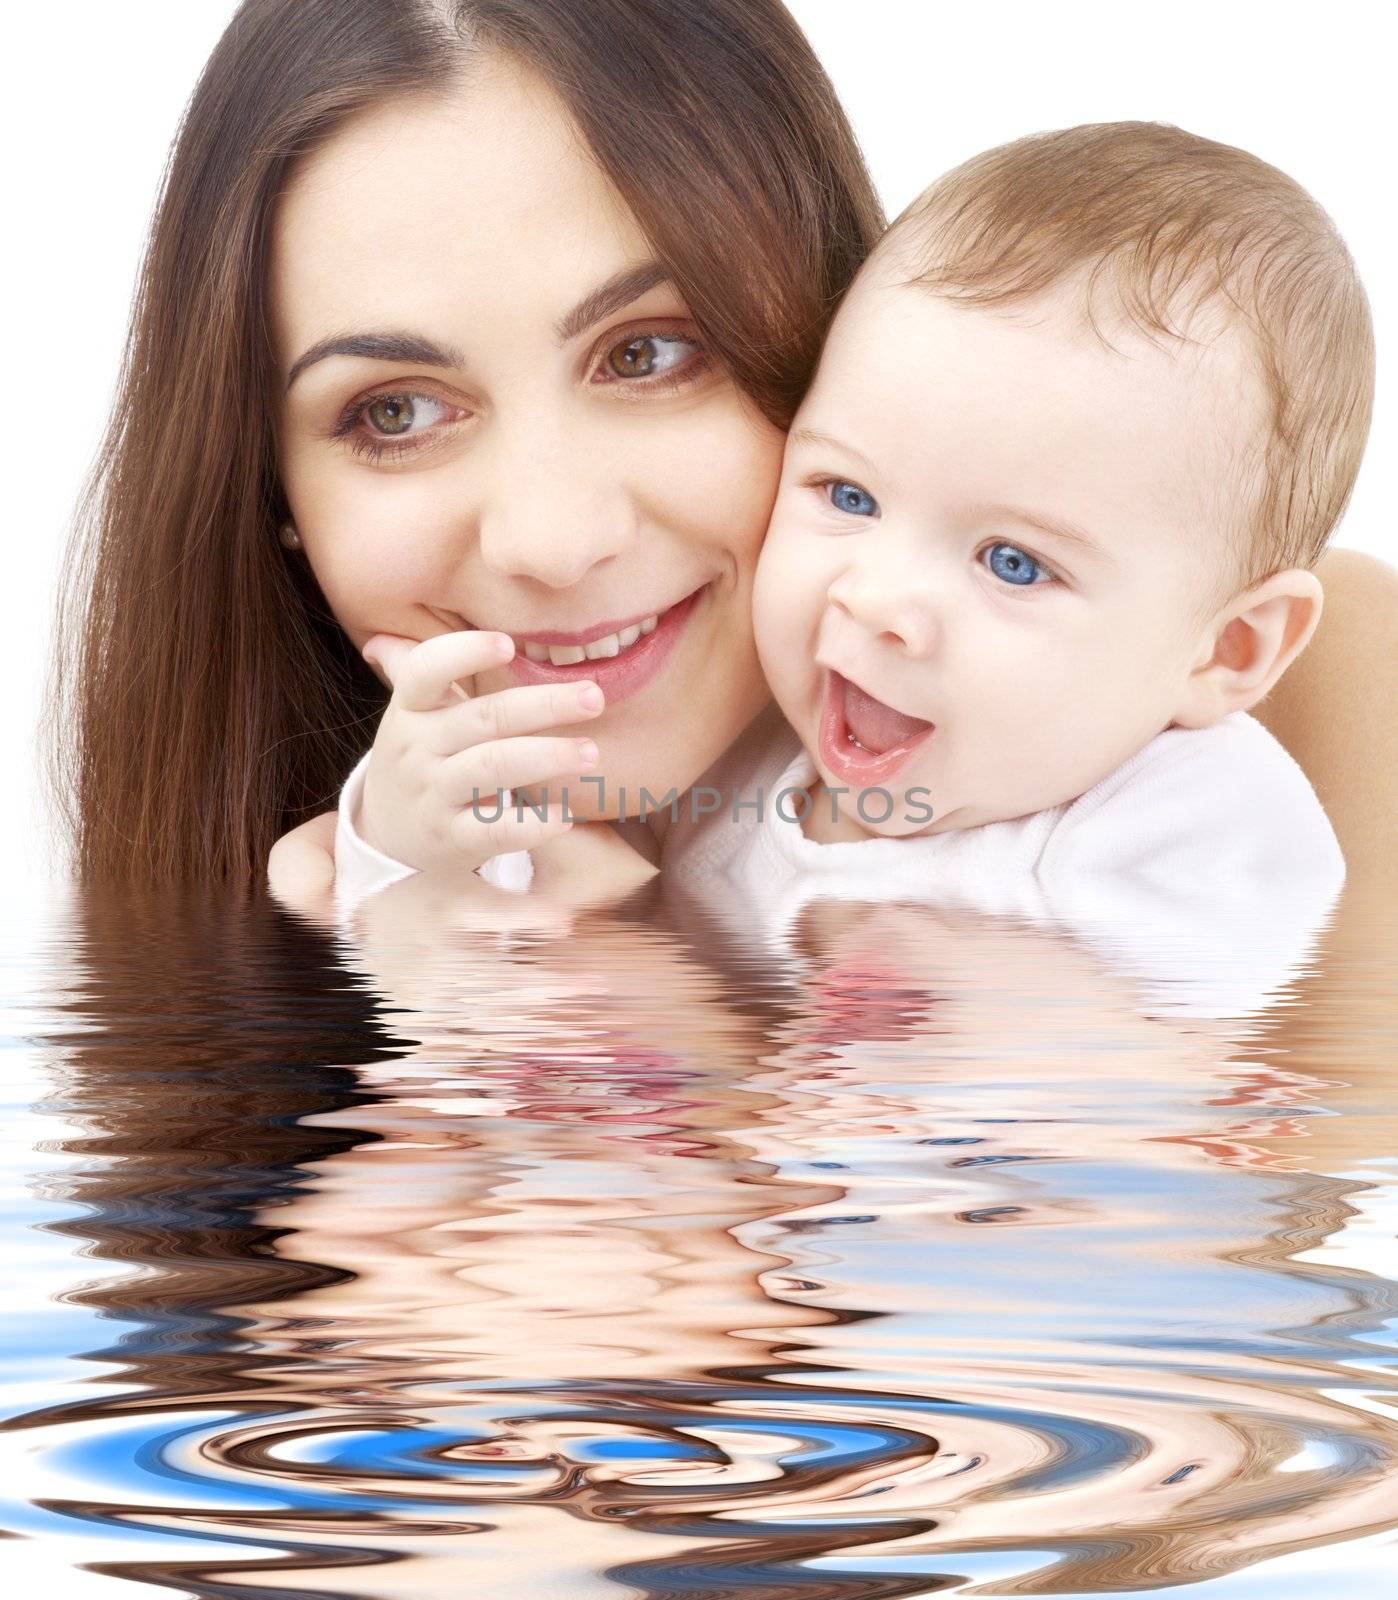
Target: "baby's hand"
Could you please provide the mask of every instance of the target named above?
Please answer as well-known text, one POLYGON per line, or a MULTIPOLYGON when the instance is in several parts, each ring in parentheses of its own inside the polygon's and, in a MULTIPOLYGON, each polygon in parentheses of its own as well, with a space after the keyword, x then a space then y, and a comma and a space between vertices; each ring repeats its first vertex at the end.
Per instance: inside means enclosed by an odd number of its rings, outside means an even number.
POLYGON ((569 830, 558 792, 564 779, 575 778, 597 762, 596 744, 586 739, 529 736, 539 729, 592 719, 604 707, 602 692, 594 682, 516 686, 491 694, 469 695, 456 683, 509 661, 515 650, 508 635, 472 630, 441 635, 419 642, 387 634, 375 634, 363 647, 364 658, 378 663, 392 686, 392 698, 382 717, 364 779, 361 814, 352 820, 362 839, 403 864, 424 870, 444 866, 475 870, 494 854, 533 848, 569 830), (550 802, 544 818, 524 803, 499 808, 499 790, 549 784, 550 802))
POLYGON ((332 810, 309 820, 290 830, 275 842, 269 854, 267 866, 267 886, 272 895, 286 908, 322 921, 328 917, 335 876, 334 848, 338 813, 332 810))

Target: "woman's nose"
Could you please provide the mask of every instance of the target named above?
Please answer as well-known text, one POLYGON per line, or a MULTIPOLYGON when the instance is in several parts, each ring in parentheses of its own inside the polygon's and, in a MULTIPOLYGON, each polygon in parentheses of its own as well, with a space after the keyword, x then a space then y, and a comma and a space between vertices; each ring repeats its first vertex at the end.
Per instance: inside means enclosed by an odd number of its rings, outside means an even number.
POLYGON ((870 635, 909 656, 920 659, 931 655, 941 631, 935 605, 922 585, 911 584, 894 569, 885 565, 873 571, 848 567, 832 581, 827 592, 830 603, 844 613, 870 635))
POLYGON ((593 567, 619 553, 635 536, 635 510, 618 469, 608 474, 605 463, 583 461, 574 449, 556 448, 519 458, 513 468, 494 475, 481 508, 478 526, 482 562, 503 577, 532 579, 552 588, 567 588, 579 582, 593 567))

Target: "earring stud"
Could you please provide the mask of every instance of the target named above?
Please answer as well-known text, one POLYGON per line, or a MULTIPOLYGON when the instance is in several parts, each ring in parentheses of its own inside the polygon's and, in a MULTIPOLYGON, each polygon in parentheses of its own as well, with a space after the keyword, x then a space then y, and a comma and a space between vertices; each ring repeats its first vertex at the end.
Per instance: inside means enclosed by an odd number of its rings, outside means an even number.
POLYGON ((279 533, 280 540, 284 547, 290 550, 297 550, 302 548, 302 541, 299 534, 291 522, 287 521, 281 525, 279 533))

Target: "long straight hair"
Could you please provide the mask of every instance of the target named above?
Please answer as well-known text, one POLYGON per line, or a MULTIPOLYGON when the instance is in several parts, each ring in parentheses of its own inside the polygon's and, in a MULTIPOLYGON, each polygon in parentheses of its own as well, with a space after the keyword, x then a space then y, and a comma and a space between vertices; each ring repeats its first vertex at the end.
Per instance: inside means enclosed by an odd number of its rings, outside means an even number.
POLYGON ((558 94, 670 273, 713 352, 768 418, 784 428, 809 380, 832 311, 884 224, 858 147, 829 82, 800 30, 777 0, 244 0, 210 57, 189 101, 167 165, 144 257, 108 432, 80 498, 61 574, 42 754, 51 807, 72 844, 71 870, 80 882, 263 884, 270 845, 285 830, 328 806, 368 742, 388 694, 338 626, 303 559, 289 559, 275 532, 287 513, 274 453, 275 377, 264 309, 269 218, 292 163, 324 143, 350 115, 397 96, 450 92, 476 51, 503 50, 539 72, 558 94))

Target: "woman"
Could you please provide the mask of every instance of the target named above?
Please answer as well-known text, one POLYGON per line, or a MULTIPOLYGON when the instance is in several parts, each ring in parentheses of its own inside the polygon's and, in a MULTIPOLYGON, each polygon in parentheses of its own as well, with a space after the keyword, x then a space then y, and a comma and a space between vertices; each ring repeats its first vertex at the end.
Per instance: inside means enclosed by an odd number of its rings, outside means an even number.
MULTIPOLYGON (((774 0, 247 0, 220 41, 191 100, 156 219, 113 426, 92 487, 94 542, 72 552, 58 635, 78 649, 58 662, 49 765, 75 840, 79 877, 258 884, 274 838, 331 806, 388 697, 356 649, 374 631, 423 638, 471 624, 527 635, 683 604, 684 633, 659 674, 592 724, 611 793, 684 789, 708 770, 765 705, 747 621, 747 592, 777 475, 781 434, 809 377, 827 319, 882 224, 866 171, 831 88, 796 26, 774 0)), ((1395 604, 1383 566, 1350 556, 1325 563, 1327 617, 1304 665, 1287 678, 1287 740, 1332 808, 1348 853, 1377 837, 1398 754, 1363 669, 1395 604), (1340 727, 1344 746, 1312 742, 1340 727)))

